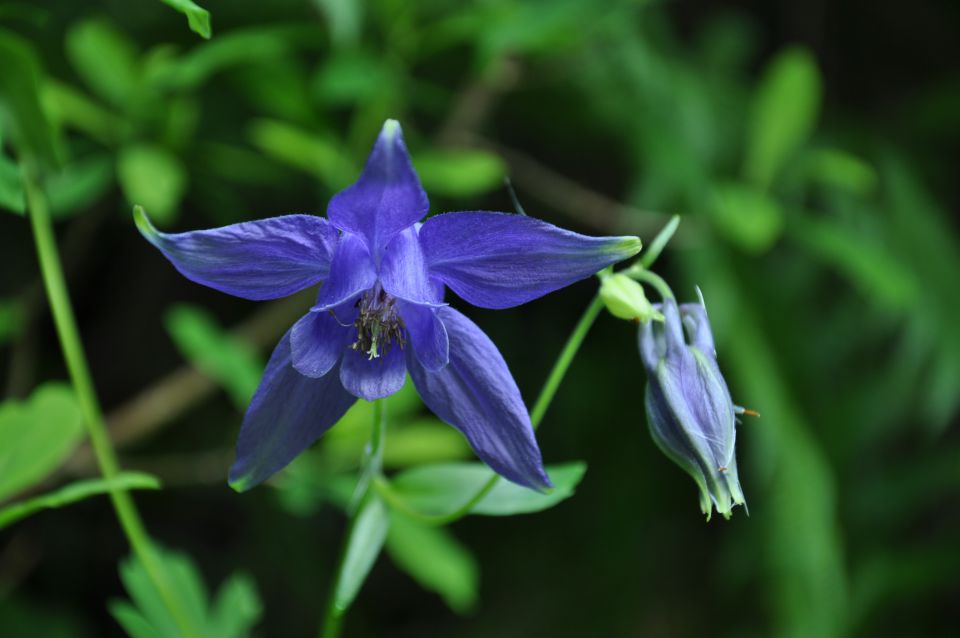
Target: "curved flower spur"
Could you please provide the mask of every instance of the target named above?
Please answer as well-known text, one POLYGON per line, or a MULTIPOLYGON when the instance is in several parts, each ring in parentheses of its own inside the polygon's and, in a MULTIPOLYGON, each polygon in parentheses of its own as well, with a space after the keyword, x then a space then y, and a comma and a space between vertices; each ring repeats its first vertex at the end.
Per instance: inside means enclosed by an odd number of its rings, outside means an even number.
POLYGON ((315 305, 282 337, 270 359, 244 419, 237 444, 237 459, 230 472, 230 485, 241 492, 259 484, 284 467, 335 424, 357 398, 374 401, 399 391, 408 371, 424 403, 443 420, 462 432, 479 458, 506 479, 537 490, 550 486, 526 407, 503 358, 488 337, 469 319, 444 303, 445 286, 475 306, 498 309, 516 306, 568 285, 639 252, 641 245, 637 237, 596 238, 580 235, 525 216, 494 212, 457 212, 438 215, 419 223, 428 211, 428 200, 407 153, 398 121, 386 121, 358 181, 330 199, 327 218, 310 215, 286 215, 209 230, 170 234, 158 232, 138 207, 134 216, 140 232, 188 279, 235 296, 255 300, 278 299, 322 282, 315 305))

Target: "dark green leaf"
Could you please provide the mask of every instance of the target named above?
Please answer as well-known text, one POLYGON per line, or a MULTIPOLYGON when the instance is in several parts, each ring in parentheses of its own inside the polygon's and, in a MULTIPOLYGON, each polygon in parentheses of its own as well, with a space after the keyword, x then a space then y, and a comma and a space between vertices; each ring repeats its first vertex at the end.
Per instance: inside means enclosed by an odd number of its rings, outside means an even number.
MULTIPOLYGON (((25 213, 25 202, 21 172, 18 165, 8 158, 0 154, 0 209, 5 209, 21 215, 25 213)), ((0 144, 0 153, 2 153, 2 144, 0 144)))
POLYGON ((764 252, 770 248, 780 236, 785 222, 783 209, 778 202, 763 191, 745 184, 727 183, 716 187, 711 217, 714 224, 727 238, 745 250, 756 253, 764 252))
POLYGON ((97 495, 108 494, 114 489, 161 489, 160 481, 155 476, 137 472, 123 472, 110 479, 91 479, 74 482, 52 492, 14 503, 0 509, 0 529, 42 510, 58 508, 97 495))
POLYGON ((25 318, 23 306, 21 302, 15 299, 0 299, 0 345, 16 337, 23 328, 25 318))
POLYGON ((421 524, 398 512, 393 512, 386 542, 386 548, 393 561, 426 589, 440 594, 451 609, 461 613, 471 610, 476 604, 479 581, 479 570, 476 560, 469 550, 461 544, 445 528, 421 524))
POLYGON ((0 405, 0 501, 5 499, 44 478, 62 463, 82 438, 83 432, 81 413, 72 389, 67 384, 49 383, 40 387, 24 402, 9 401, 0 405))
MULTIPOLYGON (((470 500, 495 474, 482 463, 448 463, 421 466, 404 471, 394 478, 393 486, 413 508, 423 513, 441 515, 455 511, 470 500)), ((470 511, 474 514, 502 516, 541 511, 550 508, 573 495, 586 470, 586 464, 582 462, 572 462, 547 467, 548 473, 555 486, 549 493, 543 494, 501 479, 489 493, 470 511)))
POLYGON ((371 493, 357 514, 349 535, 348 543, 338 577, 334 601, 337 612, 343 614, 349 608, 367 577, 382 549, 390 524, 390 512, 375 494, 371 493))
POLYGON ((51 174, 45 181, 45 189, 53 217, 59 219, 69 217, 87 209, 105 194, 114 182, 114 174, 113 165, 109 156, 105 154, 96 154, 91 156, 76 160, 64 165, 60 171, 51 174))

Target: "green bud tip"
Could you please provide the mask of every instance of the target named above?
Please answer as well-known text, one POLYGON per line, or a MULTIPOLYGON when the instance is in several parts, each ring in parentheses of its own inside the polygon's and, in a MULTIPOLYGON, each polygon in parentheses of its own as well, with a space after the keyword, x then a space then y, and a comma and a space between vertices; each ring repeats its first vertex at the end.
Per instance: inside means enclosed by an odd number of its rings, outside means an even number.
POLYGON ((643 323, 652 320, 663 320, 663 316, 658 312, 646 298, 642 285, 624 274, 616 273, 603 278, 600 289, 600 296, 610 313, 616 317, 625 320, 643 323))

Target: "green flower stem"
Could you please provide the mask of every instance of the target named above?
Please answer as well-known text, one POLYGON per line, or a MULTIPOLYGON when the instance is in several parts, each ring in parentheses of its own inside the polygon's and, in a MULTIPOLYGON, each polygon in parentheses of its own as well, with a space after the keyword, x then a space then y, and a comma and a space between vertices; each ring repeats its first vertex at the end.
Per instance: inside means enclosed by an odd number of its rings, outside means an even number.
MULTIPOLYGON (((532 428, 537 429, 546 413, 565 375, 590 329, 605 306, 598 294, 593 299, 572 332, 551 371, 531 412, 532 428)), ((433 515, 420 512, 411 506, 394 488, 386 477, 379 475, 374 478, 372 485, 377 492, 388 504, 421 522, 433 525, 445 525, 456 521, 469 514, 472 510, 496 485, 500 479, 499 475, 493 474, 489 480, 470 498, 454 511, 446 514, 433 515)))
POLYGON ((117 481, 111 481, 119 474, 119 464, 103 418, 77 327, 64 278, 45 195, 30 171, 25 170, 24 182, 27 198, 29 215, 35 240, 41 270, 54 321, 67 367, 79 402, 84 421, 101 474, 111 483, 110 496, 119 521, 133 551, 139 559, 184 636, 201 638, 199 633, 193 630, 178 598, 166 578, 158 560, 152 551, 148 535, 129 492, 119 487, 117 481))
POLYGON ((680 215, 673 215, 670 220, 657 235, 646 250, 642 253, 637 263, 646 269, 651 268, 653 264, 675 233, 680 223, 680 215))
POLYGON ((382 468, 383 449, 386 429, 386 412, 383 400, 373 401, 373 421, 370 441, 357 491, 354 499, 355 507, 349 508, 348 530, 341 547, 335 573, 335 579, 332 583, 320 634, 321 638, 335 638, 339 636, 343 617, 347 610, 336 606, 336 596, 343 573, 343 566, 352 537, 356 530, 356 514, 362 509, 362 505, 371 496, 371 486, 375 485, 382 468))
POLYGON ((633 266, 623 271, 624 274, 636 280, 647 283, 657 290, 657 291, 664 300, 668 299, 675 300, 675 296, 667 283, 658 275, 653 272, 642 267, 633 266))

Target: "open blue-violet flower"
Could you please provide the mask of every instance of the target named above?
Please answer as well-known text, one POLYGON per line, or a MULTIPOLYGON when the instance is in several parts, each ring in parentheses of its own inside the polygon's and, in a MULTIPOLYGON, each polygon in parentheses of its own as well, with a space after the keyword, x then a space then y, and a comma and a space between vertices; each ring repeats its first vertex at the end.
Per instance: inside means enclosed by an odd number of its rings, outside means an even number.
POLYGON ((693 477, 700 489, 700 507, 709 520, 713 508, 728 519, 734 506, 745 503, 739 482, 735 454, 736 415, 746 411, 732 402, 730 393, 717 364, 713 337, 704 303, 677 305, 673 299, 667 299, 657 308, 662 312, 663 321, 650 321, 641 325, 639 336, 640 355, 648 375, 646 398, 647 421, 653 439, 663 452, 693 477))
POLYGON ((442 214, 418 223, 428 212, 428 200, 409 158, 398 122, 386 121, 358 181, 329 200, 327 218, 297 214, 235 224, 216 229, 172 234, 158 232, 140 211, 135 216, 140 231, 187 278, 226 293, 251 300, 278 299, 322 282, 315 305, 282 337, 270 359, 243 421, 229 483, 243 491, 264 481, 285 466, 335 424, 357 398, 373 401, 398 392, 409 373, 424 403, 443 420, 462 432, 479 458, 508 480, 536 489, 550 487, 524 402, 503 358, 489 338, 469 319, 444 303, 445 286, 475 306, 497 309, 517 306, 586 277, 639 251, 641 242, 635 237, 596 238, 579 235, 526 216, 492 212, 458 212, 442 214))

